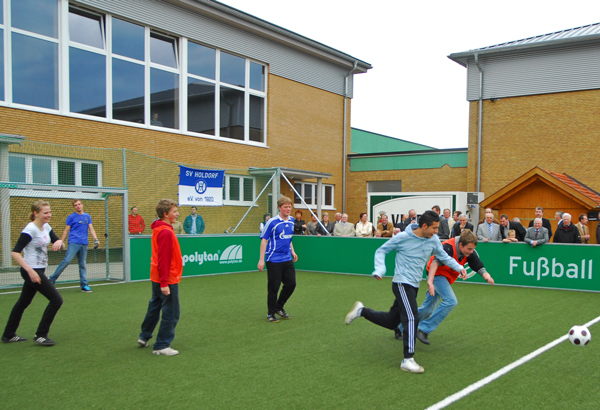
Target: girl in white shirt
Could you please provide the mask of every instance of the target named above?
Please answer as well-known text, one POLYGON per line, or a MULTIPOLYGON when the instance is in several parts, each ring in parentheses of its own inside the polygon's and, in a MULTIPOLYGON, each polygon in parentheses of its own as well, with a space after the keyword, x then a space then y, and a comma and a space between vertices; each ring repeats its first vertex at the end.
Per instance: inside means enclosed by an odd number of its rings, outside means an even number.
POLYGON ((24 312, 38 291, 50 301, 45 310, 34 337, 34 343, 45 346, 52 346, 56 343, 48 338, 48 332, 56 314, 63 302, 62 297, 46 276, 44 271, 48 265, 48 257, 47 252, 49 243, 53 243, 52 250, 57 251, 63 247, 63 243, 54 232, 48 223, 51 217, 51 211, 49 202, 39 200, 34 202, 31 208, 31 222, 23 230, 12 252, 12 257, 21 267, 20 272, 25 282, 24 283, 21 295, 12 310, 5 329, 1 339, 3 343, 20 342, 28 339, 15 335, 24 312))

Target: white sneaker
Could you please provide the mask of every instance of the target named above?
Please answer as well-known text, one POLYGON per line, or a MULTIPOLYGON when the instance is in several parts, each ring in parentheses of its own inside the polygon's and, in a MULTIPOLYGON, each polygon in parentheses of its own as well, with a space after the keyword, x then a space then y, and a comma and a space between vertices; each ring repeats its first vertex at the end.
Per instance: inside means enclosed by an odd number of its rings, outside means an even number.
POLYGON ((414 359, 415 358, 410 358, 406 359, 403 359, 403 360, 400 367, 403 371, 415 373, 422 373, 424 372, 424 368, 416 363, 414 359))
POLYGON ((358 313, 360 309, 364 308, 364 306, 360 301, 356 301, 352 309, 346 316, 345 322, 348 326, 354 320, 359 317, 359 313, 358 313))
POLYGON ((179 352, 169 347, 159 350, 153 350, 152 354, 159 355, 173 356, 178 354, 179 352))

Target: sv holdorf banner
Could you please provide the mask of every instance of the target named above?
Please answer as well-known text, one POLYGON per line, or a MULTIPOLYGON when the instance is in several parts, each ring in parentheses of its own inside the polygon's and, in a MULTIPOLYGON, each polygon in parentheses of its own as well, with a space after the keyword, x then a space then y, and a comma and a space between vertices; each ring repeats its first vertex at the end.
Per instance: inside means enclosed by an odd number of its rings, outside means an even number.
POLYGON ((179 185, 179 205, 208 206, 223 206, 223 192, 224 170, 198 170, 180 166, 179 185))

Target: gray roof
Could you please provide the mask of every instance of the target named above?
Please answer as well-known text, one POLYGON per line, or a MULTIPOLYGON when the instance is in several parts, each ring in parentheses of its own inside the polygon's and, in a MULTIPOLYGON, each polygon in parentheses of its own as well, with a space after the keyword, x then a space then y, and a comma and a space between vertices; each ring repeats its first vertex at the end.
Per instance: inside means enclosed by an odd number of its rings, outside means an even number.
POLYGON ((495 53, 506 53, 523 49, 543 47, 555 47, 566 43, 596 41, 600 38, 600 23, 597 23, 588 25, 522 39, 462 52, 449 54, 448 58, 464 66, 467 64, 467 60, 473 57, 475 53, 481 55, 495 53))

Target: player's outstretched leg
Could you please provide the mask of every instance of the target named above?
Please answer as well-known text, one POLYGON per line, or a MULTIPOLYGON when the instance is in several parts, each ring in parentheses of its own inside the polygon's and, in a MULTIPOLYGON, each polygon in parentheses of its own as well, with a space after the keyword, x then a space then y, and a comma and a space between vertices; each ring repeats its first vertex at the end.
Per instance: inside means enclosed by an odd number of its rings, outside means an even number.
POLYGON ((359 317, 361 312, 364 307, 364 305, 359 301, 357 301, 353 306, 352 310, 346 315, 345 322, 348 326, 354 320, 359 317))

